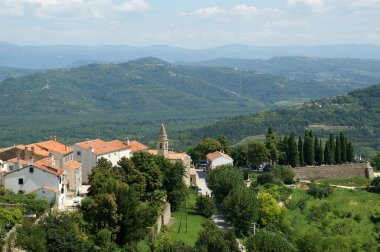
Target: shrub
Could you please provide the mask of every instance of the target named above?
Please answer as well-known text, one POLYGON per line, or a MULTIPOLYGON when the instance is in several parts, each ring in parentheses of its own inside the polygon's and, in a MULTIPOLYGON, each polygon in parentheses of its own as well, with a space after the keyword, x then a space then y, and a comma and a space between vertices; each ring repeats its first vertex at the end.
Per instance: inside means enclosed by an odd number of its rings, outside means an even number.
POLYGON ((380 193, 380 177, 376 177, 371 181, 370 188, 371 191, 380 193))
POLYGON ((272 175, 268 173, 263 173, 265 174, 261 174, 257 176, 257 180, 258 184, 263 185, 274 183, 274 179, 272 175))
POLYGON ((208 196, 198 196, 196 200, 196 208, 198 213, 208 218, 215 214, 216 212, 215 202, 214 199, 208 196))
POLYGON ((250 236, 247 241, 246 244, 247 251, 252 252, 258 251, 263 252, 270 252, 274 251, 279 252, 285 252, 296 251, 296 250, 293 245, 289 242, 287 240, 285 236, 281 234, 267 231, 264 229, 260 230, 259 230, 258 234, 250 236))
POLYGON ((380 207, 377 207, 374 211, 370 217, 371 220, 374 224, 379 223, 380 223, 380 207))
POLYGON ((293 184, 293 180, 295 175, 294 174, 293 170, 291 168, 282 166, 276 166, 278 167, 274 167, 272 170, 273 173, 275 178, 277 178, 284 182, 286 184, 293 184))
POLYGON ((309 186, 308 194, 309 194, 315 198, 321 199, 324 198, 328 197, 333 191, 332 187, 330 185, 326 184, 317 184, 314 182, 312 182, 309 186))

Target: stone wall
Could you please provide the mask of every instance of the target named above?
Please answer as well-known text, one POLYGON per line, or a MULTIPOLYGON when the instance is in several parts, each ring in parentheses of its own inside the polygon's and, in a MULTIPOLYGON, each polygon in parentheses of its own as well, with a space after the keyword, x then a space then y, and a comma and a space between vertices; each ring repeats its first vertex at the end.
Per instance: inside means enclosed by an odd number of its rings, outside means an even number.
POLYGON ((347 164, 337 165, 317 166, 299 167, 293 168, 294 173, 296 178, 303 180, 318 179, 327 179, 344 178, 361 177, 365 177, 373 179, 373 169, 368 162, 363 163, 347 164))
POLYGON ((157 219, 156 226, 157 224, 156 233, 157 235, 160 231, 163 225, 167 225, 170 224, 171 218, 171 208, 169 203, 166 203, 164 207, 164 209, 159 215, 157 219))

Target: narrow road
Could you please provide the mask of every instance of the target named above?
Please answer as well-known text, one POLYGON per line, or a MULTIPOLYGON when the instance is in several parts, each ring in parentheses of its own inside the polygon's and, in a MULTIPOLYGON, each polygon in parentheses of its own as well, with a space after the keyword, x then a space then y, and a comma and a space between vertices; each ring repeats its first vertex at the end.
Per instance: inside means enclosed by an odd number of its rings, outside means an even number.
MULTIPOLYGON (((211 195, 211 190, 208 188, 207 183, 208 174, 204 171, 201 169, 197 169, 196 172, 196 180, 197 186, 202 190, 199 192, 203 195, 211 195)), ((217 212, 212 218, 213 222, 220 228, 222 229, 227 228, 229 227, 229 223, 225 220, 221 210, 221 208, 220 204, 216 204, 217 212)))

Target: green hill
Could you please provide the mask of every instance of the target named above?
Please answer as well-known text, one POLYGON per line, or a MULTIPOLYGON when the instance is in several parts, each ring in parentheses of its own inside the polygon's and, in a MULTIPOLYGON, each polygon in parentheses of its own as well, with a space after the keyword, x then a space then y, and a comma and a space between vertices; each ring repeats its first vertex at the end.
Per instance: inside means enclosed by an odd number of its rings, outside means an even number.
POLYGON ((366 156, 373 154, 374 150, 380 151, 380 84, 369 87, 354 91, 346 95, 336 96, 303 104, 298 106, 283 108, 279 108, 267 111, 262 111, 255 114, 241 116, 225 119, 205 127, 188 131, 183 131, 178 133, 182 139, 192 139, 188 142, 184 141, 186 145, 208 136, 217 137, 221 135, 226 135, 235 143, 244 139, 250 136, 260 135, 266 132, 268 127, 272 126, 276 133, 280 135, 288 134, 291 132, 302 134, 305 128, 311 128, 321 136, 324 137, 331 131, 345 131, 354 143, 356 149, 356 153, 366 156))
POLYGON ((57 135, 61 141, 72 142, 94 137, 111 138, 129 136, 147 142, 155 140, 158 125, 164 121, 170 131, 200 127, 226 117, 247 114, 257 111, 287 104, 297 104, 304 101, 347 92, 353 88, 312 81, 288 80, 282 77, 250 71, 239 71, 229 68, 174 65, 156 58, 145 58, 120 64, 91 64, 77 68, 48 70, 18 78, 8 79, 0 83, 0 147, 40 140, 50 135, 57 135))

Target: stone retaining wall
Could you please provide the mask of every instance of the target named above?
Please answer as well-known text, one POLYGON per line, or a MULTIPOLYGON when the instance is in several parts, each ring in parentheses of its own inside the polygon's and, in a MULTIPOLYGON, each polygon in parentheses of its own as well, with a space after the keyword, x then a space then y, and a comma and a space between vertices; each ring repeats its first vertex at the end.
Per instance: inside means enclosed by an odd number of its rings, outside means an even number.
POLYGON ((373 169, 368 162, 363 163, 347 164, 337 165, 317 166, 299 167, 293 168, 294 173, 296 178, 303 180, 318 179, 332 179, 341 178, 362 177, 366 177, 372 180, 374 176, 373 173, 373 169))

